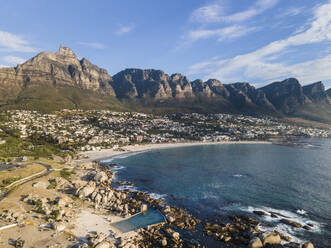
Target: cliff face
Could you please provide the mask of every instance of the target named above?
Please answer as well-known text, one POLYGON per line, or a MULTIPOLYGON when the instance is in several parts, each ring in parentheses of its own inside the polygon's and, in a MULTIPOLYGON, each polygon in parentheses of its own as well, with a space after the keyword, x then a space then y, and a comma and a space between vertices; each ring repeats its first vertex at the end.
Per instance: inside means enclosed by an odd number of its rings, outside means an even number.
POLYGON ((310 101, 308 97, 304 95, 303 89, 298 80, 293 78, 290 78, 283 81, 270 84, 260 89, 264 92, 269 100, 275 107, 277 109, 285 113, 290 113, 294 111, 299 107, 309 103, 310 101))
POLYGON ((21 90, 35 83, 42 83, 43 85, 47 84, 55 86, 67 85, 68 86, 78 87, 82 89, 87 89, 95 91, 102 91, 110 95, 114 95, 113 89, 111 88, 110 83, 112 79, 106 70, 100 68, 92 64, 86 59, 79 60, 73 52, 68 47, 61 46, 56 53, 47 53, 43 52, 14 68, 0 68, 0 85, 4 85, 13 87, 18 90, 21 90))
POLYGON ((307 85, 302 87, 303 89, 304 94, 312 101, 319 102, 323 102, 330 103, 330 99, 327 93, 323 84, 320 81, 309 85, 307 85))

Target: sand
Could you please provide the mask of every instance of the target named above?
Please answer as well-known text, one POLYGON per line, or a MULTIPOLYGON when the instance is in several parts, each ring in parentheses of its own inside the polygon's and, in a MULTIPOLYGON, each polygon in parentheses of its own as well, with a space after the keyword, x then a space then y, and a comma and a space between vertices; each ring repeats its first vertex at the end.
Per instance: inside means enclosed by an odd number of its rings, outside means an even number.
POLYGON ((118 155, 125 154, 141 152, 158 149, 163 149, 180 147, 195 146, 207 145, 230 144, 271 144, 271 142, 265 141, 222 141, 220 142, 198 142, 176 143, 168 143, 158 144, 136 145, 132 145, 126 146, 119 148, 122 150, 114 149, 102 149, 98 151, 93 151, 81 152, 80 154, 84 155, 89 157, 79 161, 90 161, 99 160, 105 158, 110 158, 118 155))

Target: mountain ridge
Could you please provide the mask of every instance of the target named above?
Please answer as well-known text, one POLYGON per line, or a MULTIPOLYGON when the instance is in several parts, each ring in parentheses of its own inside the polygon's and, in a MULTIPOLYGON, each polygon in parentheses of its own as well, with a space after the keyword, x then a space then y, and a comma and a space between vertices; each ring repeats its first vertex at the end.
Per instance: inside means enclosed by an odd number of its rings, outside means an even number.
POLYGON ((190 81, 186 76, 179 73, 169 75, 161 70, 129 68, 121 71, 112 76, 104 69, 93 64, 85 58, 79 59, 69 47, 60 46, 57 52, 42 52, 23 63, 11 68, 0 68, 0 108, 39 108, 31 106, 32 98, 36 103, 48 100, 47 105, 53 105, 51 109, 63 108, 67 106, 71 108, 109 108, 114 109, 165 112, 226 112, 252 114, 268 114, 282 116, 304 116, 304 118, 327 122, 331 122, 331 99, 331 90, 326 90, 322 82, 318 82, 303 86, 294 78, 289 78, 282 81, 274 82, 258 89, 246 82, 240 82, 229 84, 224 84, 216 79, 190 81), (57 98, 53 102, 47 99, 47 94, 52 95, 52 91, 57 98), (325 113, 321 113, 322 119, 317 116, 319 106, 323 107, 325 113))

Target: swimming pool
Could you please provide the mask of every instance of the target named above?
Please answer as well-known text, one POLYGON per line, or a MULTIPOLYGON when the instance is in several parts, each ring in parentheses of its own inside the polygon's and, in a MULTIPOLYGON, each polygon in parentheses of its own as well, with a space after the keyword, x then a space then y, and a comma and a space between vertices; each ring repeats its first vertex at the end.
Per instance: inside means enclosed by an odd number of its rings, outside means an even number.
POLYGON ((117 229, 124 233, 131 231, 132 231, 152 225, 160 223, 167 221, 166 220, 162 213, 158 210, 154 210, 150 209, 145 213, 140 213, 131 217, 131 218, 111 224, 113 226, 117 229))

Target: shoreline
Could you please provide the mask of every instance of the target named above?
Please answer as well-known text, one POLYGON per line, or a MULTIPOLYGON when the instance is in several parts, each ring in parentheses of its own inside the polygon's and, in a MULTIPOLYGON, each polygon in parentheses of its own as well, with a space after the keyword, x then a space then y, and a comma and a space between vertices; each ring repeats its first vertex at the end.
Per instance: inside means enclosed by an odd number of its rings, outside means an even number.
POLYGON ((183 147, 198 146, 210 145, 233 144, 273 144, 269 141, 221 141, 219 142, 193 142, 171 143, 159 143, 155 144, 137 145, 131 145, 122 147, 115 149, 103 149, 96 151, 90 151, 80 152, 79 154, 84 156, 88 156, 88 158, 78 159, 78 161, 86 162, 91 161, 96 161, 104 159, 109 159, 119 155, 128 154, 139 152, 147 152, 153 150, 173 148, 183 147))

